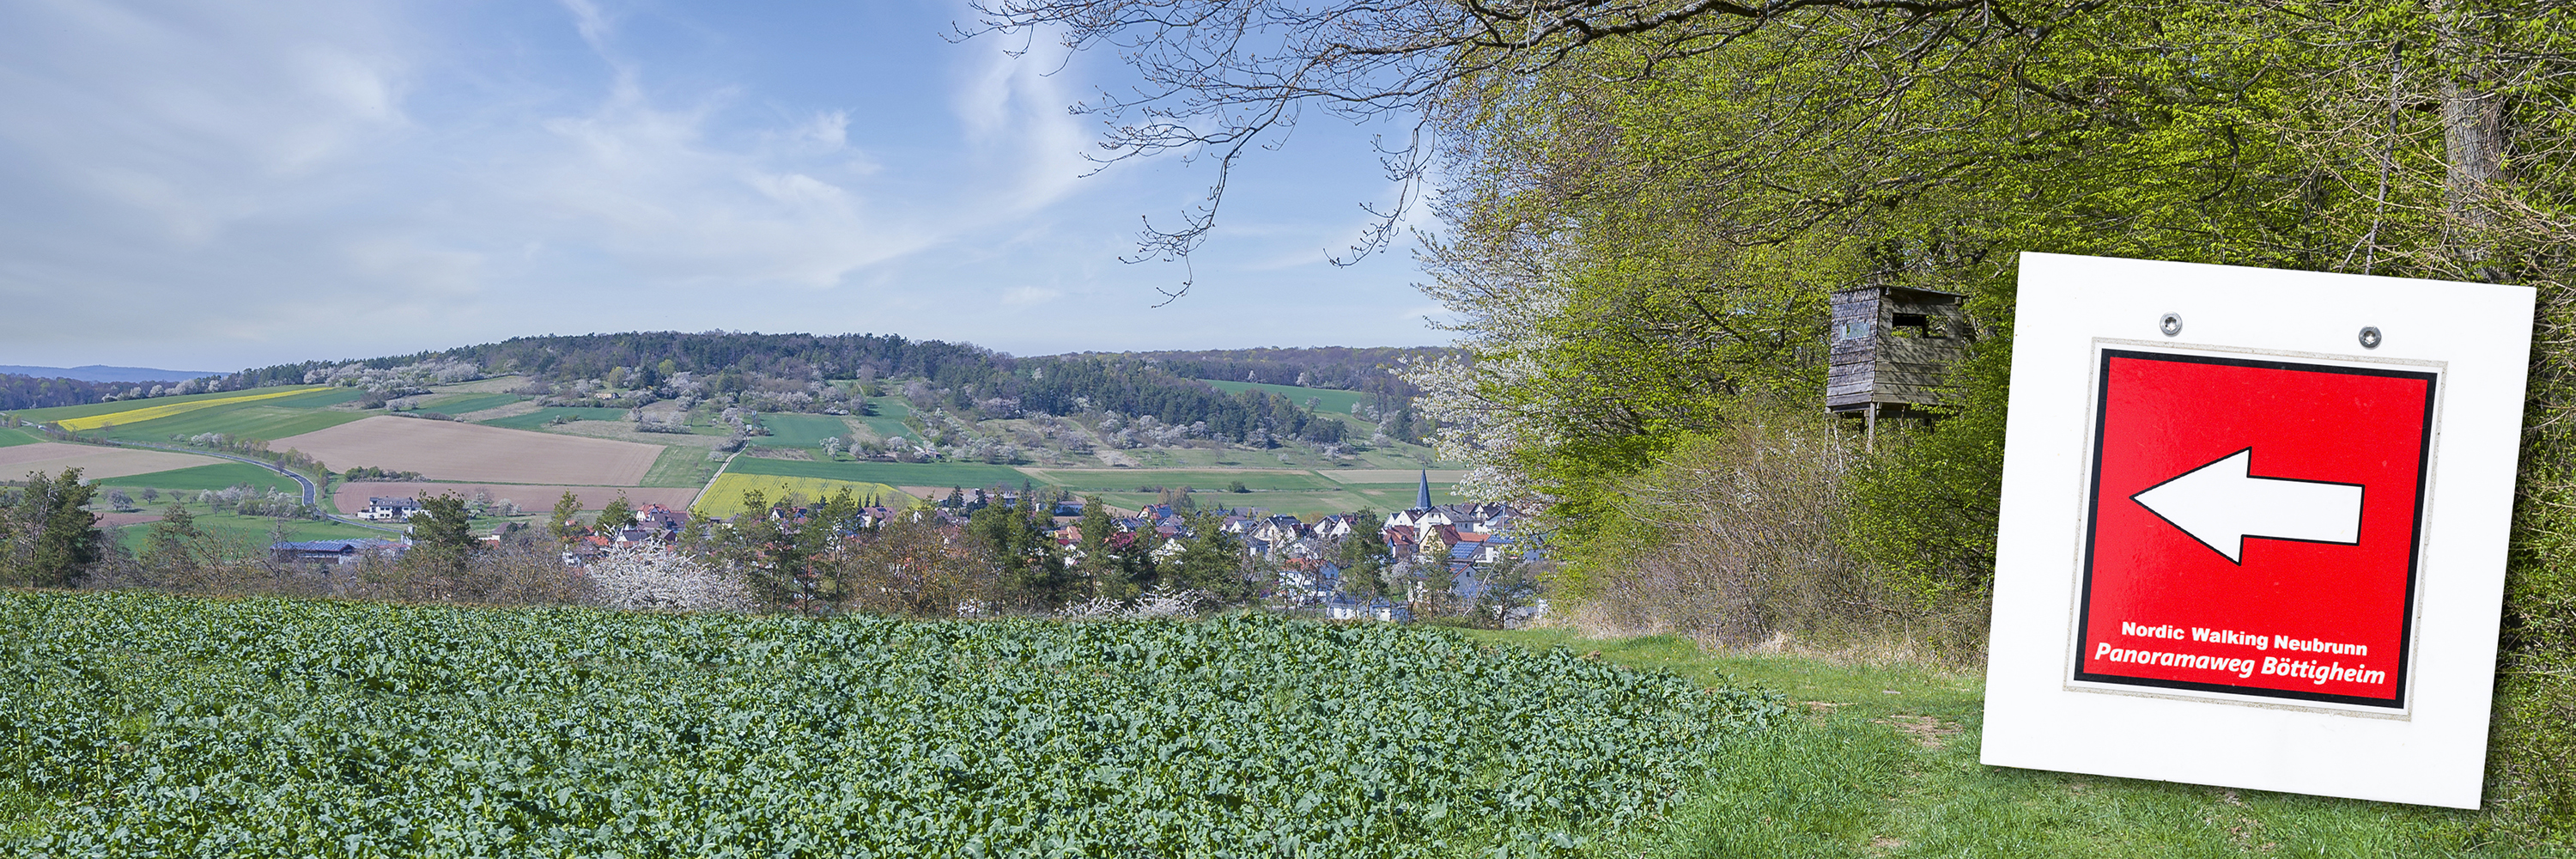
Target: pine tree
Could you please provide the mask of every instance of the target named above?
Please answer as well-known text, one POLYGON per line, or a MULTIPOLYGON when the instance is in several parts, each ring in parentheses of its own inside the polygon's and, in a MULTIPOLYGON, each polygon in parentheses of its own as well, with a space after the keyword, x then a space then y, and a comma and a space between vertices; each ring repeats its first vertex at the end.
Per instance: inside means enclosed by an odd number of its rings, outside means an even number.
POLYGON ((14 505, 0 511, 0 580, 36 587, 72 587, 86 575, 89 566, 100 559, 106 536, 96 526, 97 517, 83 508, 92 500, 94 488, 81 482, 79 468, 67 468, 57 477, 49 479, 41 473, 32 473, 14 505))
POLYGON ((568 547, 581 532, 576 520, 580 507, 580 501, 572 491, 566 490, 555 505, 552 516, 548 524, 548 533, 558 542, 559 546, 568 547))

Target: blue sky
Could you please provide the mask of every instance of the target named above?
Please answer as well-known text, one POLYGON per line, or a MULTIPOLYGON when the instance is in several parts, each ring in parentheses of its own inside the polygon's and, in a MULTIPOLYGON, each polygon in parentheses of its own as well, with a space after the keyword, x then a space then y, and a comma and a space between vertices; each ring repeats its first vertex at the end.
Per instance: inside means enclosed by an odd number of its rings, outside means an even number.
POLYGON ((1085 350, 1440 343, 1409 247, 1342 268, 1328 263, 1368 222, 1359 205, 1393 199, 1370 150, 1371 135, 1401 130, 1312 120, 1236 173, 1220 229, 1194 261, 1197 284, 1179 303, 1153 307, 1185 275, 1176 264, 1123 264, 1143 215, 1171 223, 1202 196, 1213 171, 1169 157, 1121 163, 1085 178, 1100 122, 1064 108, 1129 79, 1113 55, 1078 55, 989 36, 954 44, 941 36, 972 15, 961 3, 897 0, 812 5, 541 0, 165 2, 30 0, 0 7, 0 365, 112 364, 207 369, 403 353, 537 334, 638 330, 872 332, 973 342, 1022 355, 1085 350))

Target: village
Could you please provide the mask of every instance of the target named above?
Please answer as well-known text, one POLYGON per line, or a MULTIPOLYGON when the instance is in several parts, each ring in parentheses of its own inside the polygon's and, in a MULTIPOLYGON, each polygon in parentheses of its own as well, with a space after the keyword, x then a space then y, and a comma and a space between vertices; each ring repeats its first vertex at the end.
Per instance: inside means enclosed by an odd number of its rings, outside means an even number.
MULTIPOLYGON (((476 536, 486 548, 555 537, 568 575, 579 576, 604 559, 696 556, 713 561, 725 536, 759 523, 790 539, 818 527, 835 527, 830 543, 865 543, 887 525, 900 521, 928 525, 951 541, 960 540, 983 510, 1024 515, 1045 539, 1031 554, 1034 562, 1074 569, 1096 550, 1151 568, 1172 565, 1195 543, 1212 545, 1235 556, 1249 605, 1330 619, 1410 622, 1421 616, 1479 613, 1495 626, 1518 627, 1544 615, 1547 603, 1524 568, 1545 561, 1543 542, 1526 532, 1527 513, 1504 504, 1434 504, 1427 472, 1421 476, 1415 506, 1381 516, 1369 510, 1302 517, 1253 508, 1200 511, 1164 502, 1128 512, 1102 505, 1103 516, 1089 516, 1094 500, 1046 496, 997 486, 957 491, 941 502, 914 499, 893 507, 876 498, 859 500, 849 515, 833 516, 823 503, 795 496, 723 519, 657 504, 611 506, 586 526, 573 516, 541 532, 521 522, 502 523, 476 536), (1097 542, 1085 540, 1085 522, 1108 530, 1097 542)), ((397 538, 278 541, 269 550, 281 564, 322 567, 392 562, 415 547, 413 536, 397 538)), ((416 497, 373 497, 355 517, 367 521, 412 523, 433 513, 416 497)), ((754 566, 770 563, 773 553, 755 552, 754 566)))

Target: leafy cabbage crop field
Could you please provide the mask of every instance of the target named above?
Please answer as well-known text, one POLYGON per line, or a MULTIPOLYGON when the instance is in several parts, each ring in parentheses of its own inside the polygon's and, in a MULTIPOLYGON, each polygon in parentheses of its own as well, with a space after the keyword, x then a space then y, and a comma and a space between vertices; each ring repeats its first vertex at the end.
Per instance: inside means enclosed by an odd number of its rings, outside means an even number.
POLYGON ((1654 812, 1716 766, 1735 739, 1784 717, 1778 700, 1552 652, 1486 645, 1440 630, 1234 617, 1196 622, 907 621, 446 608, 326 601, 190 599, 138 594, 0 593, 0 752, 1 854, 55 856, 1296 856, 1345 857, 1549 854, 1654 812))

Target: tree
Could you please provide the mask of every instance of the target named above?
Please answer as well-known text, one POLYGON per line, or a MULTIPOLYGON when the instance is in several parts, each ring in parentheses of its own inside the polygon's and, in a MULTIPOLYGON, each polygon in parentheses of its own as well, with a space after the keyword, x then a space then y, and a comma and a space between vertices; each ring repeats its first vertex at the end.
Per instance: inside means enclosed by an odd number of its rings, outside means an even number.
POLYGON ((1075 580, 1060 559, 1046 530, 1044 514, 1032 505, 1013 506, 989 505, 975 511, 967 526, 967 534, 999 567, 1002 597, 1031 608, 1050 609, 1070 599, 1075 580))
POLYGON ((1130 559, 1115 552, 1112 537, 1118 535, 1118 530, 1107 508, 1097 496, 1087 496, 1083 512, 1076 525, 1079 536, 1076 548, 1079 558, 1075 576, 1087 586, 1091 597, 1118 600, 1130 599, 1140 591, 1133 577, 1130 559))
POLYGON ((1335 561, 1342 571, 1343 590, 1356 596, 1371 597, 1379 595, 1385 588, 1384 573, 1392 560, 1391 551, 1383 536, 1384 521, 1372 509, 1363 508, 1352 516, 1351 532, 1340 540, 1336 548, 1335 561))
POLYGON ((409 529, 412 545, 405 553, 404 562, 417 580, 424 575, 432 578, 429 584, 438 588, 437 579, 451 580, 436 595, 445 596, 454 585, 453 580, 464 575, 469 561, 480 545, 473 534, 464 500, 452 493, 443 493, 439 496, 421 499, 422 510, 410 519, 409 529))
POLYGON ((553 509, 547 528, 550 536, 562 547, 568 548, 578 536, 583 533, 578 524, 577 516, 581 508, 579 498, 569 489, 562 493, 553 509))
POLYGON ((1182 540, 1182 548, 1170 564, 1170 580, 1181 587, 1206 591, 1225 601, 1239 601, 1248 595, 1249 585, 1244 576, 1245 556, 1241 546, 1233 536, 1222 531, 1222 518, 1210 513, 1186 513, 1190 534, 1182 540))
POLYGON ((635 514, 624 492, 622 491, 605 506, 595 522, 600 529, 611 533, 635 525, 635 514))
POLYGON ((106 537, 96 525, 97 517, 83 508, 90 503, 94 489, 81 481, 79 468, 67 468, 51 479, 40 472, 29 473, 27 486, 17 494, 15 503, 0 512, 0 577, 23 586, 64 588, 78 584, 103 554, 106 537))

